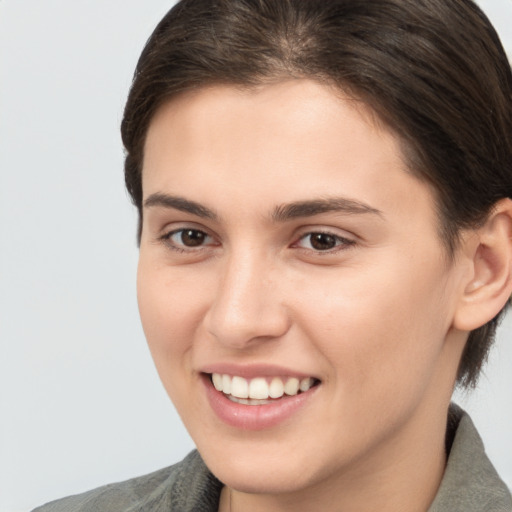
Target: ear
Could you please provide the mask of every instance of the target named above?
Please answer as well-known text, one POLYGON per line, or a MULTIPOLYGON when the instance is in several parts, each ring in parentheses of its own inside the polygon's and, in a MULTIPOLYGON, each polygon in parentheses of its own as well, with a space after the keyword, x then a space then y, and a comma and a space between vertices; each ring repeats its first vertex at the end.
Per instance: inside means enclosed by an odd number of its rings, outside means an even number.
POLYGON ((469 278, 464 282, 465 287, 454 318, 454 327, 464 331, 471 331, 485 324, 498 314, 512 294, 512 201, 507 198, 496 203, 484 225, 474 231, 472 236, 463 243, 462 251, 469 261, 470 267, 469 278))

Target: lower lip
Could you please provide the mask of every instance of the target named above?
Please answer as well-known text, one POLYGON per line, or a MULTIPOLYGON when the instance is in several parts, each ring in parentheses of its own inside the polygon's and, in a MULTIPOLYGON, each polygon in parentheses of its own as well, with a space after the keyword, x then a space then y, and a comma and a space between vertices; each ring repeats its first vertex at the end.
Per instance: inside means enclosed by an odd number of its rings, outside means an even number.
POLYGON ((307 391, 294 396, 286 396, 271 403, 262 405, 247 405, 233 402, 224 394, 215 389, 208 375, 204 375, 203 381, 206 389, 207 397, 211 407, 218 417, 224 422, 233 427, 244 430, 261 430, 273 427, 287 420, 300 410, 313 397, 318 385, 307 391))

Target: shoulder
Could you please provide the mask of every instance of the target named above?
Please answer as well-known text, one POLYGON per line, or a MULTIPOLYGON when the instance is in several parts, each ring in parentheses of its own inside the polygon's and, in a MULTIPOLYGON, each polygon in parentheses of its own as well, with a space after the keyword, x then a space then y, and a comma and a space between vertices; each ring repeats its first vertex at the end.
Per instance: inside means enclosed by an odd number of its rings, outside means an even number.
POLYGON ((90 491, 51 502, 41 507, 36 508, 33 512, 132 512, 146 510, 154 512, 187 511, 216 511, 220 492, 222 485, 207 469, 197 451, 193 451, 182 461, 174 465, 149 474, 122 482, 107 485, 90 491))
POLYGON ((512 498, 509 490, 496 471, 486 454, 483 443, 473 423, 468 414, 458 407, 452 404, 449 411, 447 436, 449 453, 444 476, 436 498, 428 512, 468 512, 472 511, 501 512, 512 512, 512 498))

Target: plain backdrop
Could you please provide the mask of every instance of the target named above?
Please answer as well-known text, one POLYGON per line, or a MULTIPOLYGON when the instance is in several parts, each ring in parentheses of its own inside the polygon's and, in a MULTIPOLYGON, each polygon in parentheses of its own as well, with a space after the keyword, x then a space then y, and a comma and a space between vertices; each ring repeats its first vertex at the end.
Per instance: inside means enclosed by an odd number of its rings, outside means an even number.
MULTIPOLYGON (((124 103, 138 55, 155 24, 172 5, 170 0, 0 0, 0 512, 24 512, 46 501, 155 470, 181 459, 193 446, 157 378, 139 323, 135 294, 136 244, 136 216, 123 187, 123 155, 118 129, 124 103)), ((468 397, 459 397, 478 425, 494 464, 512 486, 512 321, 508 318, 500 331, 498 342, 478 390, 468 397)), ((494 21, 508 50, 512 53, 512 0, 482 0, 481 4, 494 21)))

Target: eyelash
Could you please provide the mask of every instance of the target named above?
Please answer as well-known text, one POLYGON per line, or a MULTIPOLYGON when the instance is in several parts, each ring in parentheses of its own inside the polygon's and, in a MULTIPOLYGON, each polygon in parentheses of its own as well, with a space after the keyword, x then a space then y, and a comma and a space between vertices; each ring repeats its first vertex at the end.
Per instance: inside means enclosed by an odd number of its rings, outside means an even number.
MULTIPOLYGON (((303 234, 299 237, 297 241, 292 244, 291 247, 301 249, 305 251, 311 251, 316 255, 327 255, 346 250, 356 244, 355 240, 350 239, 340 236, 328 231, 317 230, 319 231, 310 231, 303 234), (311 243, 311 238, 314 236, 328 237, 330 241, 335 243, 334 247, 323 250, 314 248, 311 243), (301 242, 309 238, 310 242, 310 248, 301 247, 301 242)), ((163 235, 159 238, 169 248, 180 253, 189 253, 201 251, 208 247, 203 242, 209 239, 214 240, 212 236, 202 230, 188 227, 173 230, 163 235), (188 231, 196 236, 203 237, 203 241, 199 240, 199 245, 195 246, 178 245, 177 243, 172 241, 173 236, 181 234, 183 238, 183 234, 188 231)), ((214 243, 208 245, 218 245, 214 243)))
POLYGON ((204 250, 205 245, 202 244, 196 247, 192 246, 188 246, 184 245, 181 247, 172 241, 172 237, 179 234, 183 235, 185 232, 189 232, 197 234, 204 237, 204 239, 214 239, 209 234, 202 230, 194 228, 182 228, 176 229, 162 235, 159 239, 167 246, 176 251, 181 253, 185 253, 196 252, 200 250, 204 250))
POLYGON ((355 240, 350 239, 340 236, 328 231, 318 230, 320 231, 310 231, 301 235, 297 242, 292 245, 293 246, 307 250, 312 251, 316 254, 321 255, 326 255, 336 253, 340 251, 346 250, 352 246, 356 244, 355 240), (310 240, 310 246, 311 244, 311 238, 316 235, 317 237, 318 235, 328 237, 335 243, 334 247, 324 250, 312 248, 305 248, 299 246, 300 242, 309 238, 310 240))

